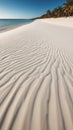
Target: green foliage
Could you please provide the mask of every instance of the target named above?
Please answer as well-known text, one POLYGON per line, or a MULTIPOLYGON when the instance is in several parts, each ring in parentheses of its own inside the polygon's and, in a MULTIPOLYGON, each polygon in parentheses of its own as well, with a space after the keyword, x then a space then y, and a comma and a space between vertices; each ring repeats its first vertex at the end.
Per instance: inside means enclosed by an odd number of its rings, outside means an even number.
POLYGON ((49 9, 46 13, 47 14, 42 15, 40 18, 45 18, 58 17, 64 17, 73 16, 73 0, 66 0, 66 4, 65 2, 62 7, 60 6, 56 8, 51 12, 49 9))

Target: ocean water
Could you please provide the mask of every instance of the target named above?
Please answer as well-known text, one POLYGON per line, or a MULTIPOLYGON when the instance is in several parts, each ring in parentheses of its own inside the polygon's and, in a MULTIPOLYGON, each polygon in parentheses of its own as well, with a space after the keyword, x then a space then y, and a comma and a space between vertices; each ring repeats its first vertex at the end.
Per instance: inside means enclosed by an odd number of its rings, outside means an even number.
POLYGON ((33 22, 33 20, 21 19, 0 19, 0 30, 2 30, 12 27, 21 25, 26 24, 33 22))

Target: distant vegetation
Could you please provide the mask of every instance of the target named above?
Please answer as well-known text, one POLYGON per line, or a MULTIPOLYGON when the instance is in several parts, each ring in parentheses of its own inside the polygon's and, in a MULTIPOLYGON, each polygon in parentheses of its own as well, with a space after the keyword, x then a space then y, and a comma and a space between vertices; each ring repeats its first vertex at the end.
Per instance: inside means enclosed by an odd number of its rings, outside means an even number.
POLYGON ((66 0, 66 4, 65 2, 62 7, 60 6, 56 8, 52 11, 48 10, 45 14, 40 17, 41 18, 47 18, 56 17, 54 18, 60 17, 64 17, 73 16, 73 0, 66 0))

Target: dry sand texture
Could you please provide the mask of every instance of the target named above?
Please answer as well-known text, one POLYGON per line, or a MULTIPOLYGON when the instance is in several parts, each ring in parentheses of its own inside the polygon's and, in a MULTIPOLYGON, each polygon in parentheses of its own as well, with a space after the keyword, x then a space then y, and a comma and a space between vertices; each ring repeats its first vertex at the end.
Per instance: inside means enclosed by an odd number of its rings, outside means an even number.
MULTIPOLYGON (((0 124, 1 130, 73 130, 73 26, 70 22, 70 27, 69 24, 64 23, 64 19, 61 19, 59 25, 54 24, 54 18, 52 24, 49 23, 49 20, 38 20, 32 23, 6 32, 0 33, 0 124), (62 23, 64 25, 60 25, 62 23)), ((68 23, 69 19, 67 19, 68 23)), ((66 18, 65 21, 66 23, 66 18)))

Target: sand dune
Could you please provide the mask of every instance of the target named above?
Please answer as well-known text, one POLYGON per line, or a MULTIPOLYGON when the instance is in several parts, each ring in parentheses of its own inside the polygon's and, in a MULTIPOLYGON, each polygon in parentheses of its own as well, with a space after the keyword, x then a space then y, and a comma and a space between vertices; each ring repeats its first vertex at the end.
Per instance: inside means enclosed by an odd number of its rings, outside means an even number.
MULTIPOLYGON (((50 24, 45 20, 45 22, 41 20, 38 20, 30 24, 22 26, 17 28, 0 34, 0 124, 1 130, 73 130, 73 28, 69 27, 70 26, 66 27, 58 25, 50 24)), ((67 21, 68 23, 68 18, 67 21)))

